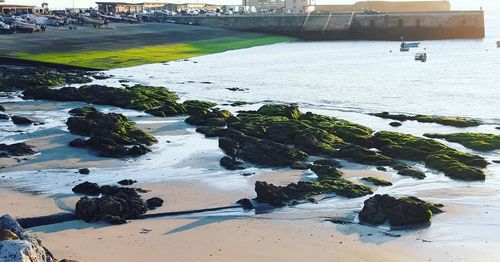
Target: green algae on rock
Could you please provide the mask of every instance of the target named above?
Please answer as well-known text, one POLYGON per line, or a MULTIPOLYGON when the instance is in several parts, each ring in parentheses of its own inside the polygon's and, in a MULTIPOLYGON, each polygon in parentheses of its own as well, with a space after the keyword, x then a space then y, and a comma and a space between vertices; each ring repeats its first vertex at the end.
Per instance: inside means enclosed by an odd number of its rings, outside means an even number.
MULTIPOLYGON (((112 113, 107 114, 96 111, 90 111, 83 115, 70 117, 66 123, 70 132, 76 134, 91 137, 87 140, 79 139, 70 142, 70 146, 77 147, 87 147, 95 150, 99 152, 101 156, 114 157, 137 156, 142 155, 150 151, 147 146, 151 145, 157 142, 155 138, 149 134, 137 128, 134 122, 129 121, 124 115, 112 113)), ((86 110, 74 110, 71 111, 84 112, 86 110)))
POLYGON ((364 201, 364 205, 359 215, 359 219, 361 223, 377 225, 383 224, 388 219, 390 226, 409 226, 430 223, 433 214, 441 213, 443 205, 424 201, 415 197, 407 196, 401 197, 398 199, 388 195, 376 195, 364 201))
POLYGON ((383 179, 378 178, 374 177, 363 177, 361 180, 372 183, 373 185, 380 186, 391 186, 392 184, 392 183, 383 179))
POLYGON ((0 91, 7 91, 24 90, 32 88, 44 88, 58 86, 65 84, 88 83, 92 81, 86 72, 78 70, 57 70, 45 67, 22 67, 0 66, 0 91))
POLYGON ((448 117, 437 116, 421 115, 415 115, 415 116, 400 114, 391 114, 387 112, 380 113, 371 114, 373 115, 382 118, 395 120, 402 121, 412 120, 424 123, 435 123, 448 126, 461 127, 472 127, 482 125, 481 121, 473 119, 468 118, 448 117))
POLYGON ((446 141, 458 143, 468 148, 479 151, 491 151, 500 149, 500 135, 479 133, 462 133, 442 134, 438 134, 428 133, 423 135, 430 138, 438 138, 446 140, 446 141))
POLYGON ((417 137, 412 135, 386 131, 376 132, 372 139, 373 145, 383 152, 384 154, 395 158, 416 161, 421 161, 425 162, 427 166, 442 172, 446 175, 453 178, 465 180, 484 180, 485 176, 483 172, 477 168, 484 168, 488 164, 485 159, 479 156, 466 153, 453 149, 435 140, 417 137), (461 171, 467 171, 465 174, 461 171))
POLYGON ((426 178, 426 177, 425 173, 421 171, 414 168, 408 167, 398 170, 397 174, 401 175, 402 176, 407 176, 412 177, 418 179, 422 179, 426 178))

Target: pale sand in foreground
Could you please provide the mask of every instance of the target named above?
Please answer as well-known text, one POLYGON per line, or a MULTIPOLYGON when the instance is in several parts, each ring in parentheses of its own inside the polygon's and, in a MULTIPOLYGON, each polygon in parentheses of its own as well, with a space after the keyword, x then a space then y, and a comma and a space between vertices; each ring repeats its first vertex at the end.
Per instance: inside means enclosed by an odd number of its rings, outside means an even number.
MULTIPOLYGON (((348 232, 325 220, 324 216, 329 214, 317 214, 291 215, 274 213, 257 215, 247 213, 242 216, 235 215, 209 216, 204 215, 150 219, 146 220, 135 220, 125 225, 111 226, 101 223, 90 224, 80 221, 74 221, 31 229, 41 238, 46 247, 58 258, 70 258, 86 261, 488 261, 497 254, 469 248, 444 248, 407 237, 397 238, 385 238, 380 241, 365 241, 359 235, 378 234, 378 228, 366 227, 360 232, 348 232)), ((174 182, 164 182, 152 184, 139 184, 140 188, 153 190, 144 197, 160 196, 166 200, 166 205, 156 212, 194 209, 231 204, 236 199, 247 192, 222 192, 208 188, 200 183, 174 182)), ((17 217, 44 215, 60 212, 53 199, 45 195, 34 195, 16 192, 6 189, 0 189, 0 213, 9 213, 17 217)), ((281 173, 274 176, 274 183, 278 184, 296 176, 290 173, 281 173)), ((65 204, 72 205, 78 197, 71 197, 64 200, 65 204)))

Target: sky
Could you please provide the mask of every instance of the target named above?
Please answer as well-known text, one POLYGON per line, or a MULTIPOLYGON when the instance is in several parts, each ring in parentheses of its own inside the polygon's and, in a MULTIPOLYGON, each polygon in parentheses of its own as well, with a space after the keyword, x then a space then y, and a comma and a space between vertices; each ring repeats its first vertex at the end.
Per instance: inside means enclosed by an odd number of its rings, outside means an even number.
MULTIPOLYGON (((453 9, 458 10, 478 10, 482 3, 485 10, 500 10, 500 0, 450 0, 453 9)), ((73 0, 5 0, 5 3, 10 4, 27 4, 40 6, 44 2, 48 2, 50 8, 56 8, 73 7, 73 0)), ((102 0, 100 1, 131 2, 170 2, 174 3, 195 2, 202 2, 225 5, 223 4, 241 4, 241 0, 102 0)), ((357 0, 316 0, 316 4, 347 4, 355 2, 357 0)), ((76 7, 91 7, 95 6, 95 2, 100 0, 74 0, 76 7)))

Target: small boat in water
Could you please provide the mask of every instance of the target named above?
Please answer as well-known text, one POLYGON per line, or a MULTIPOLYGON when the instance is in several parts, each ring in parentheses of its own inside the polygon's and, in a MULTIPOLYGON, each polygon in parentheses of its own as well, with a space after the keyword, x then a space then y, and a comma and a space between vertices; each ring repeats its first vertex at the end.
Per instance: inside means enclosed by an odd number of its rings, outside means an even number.
POLYGON ((416 53, 415 56, 415 60, 417 61, 426 62, 427 60, 427 54, 425 53, 416 53))
POLYGON ((404 48, 402 47, 409 48, 415 48, 419 47, 420 43, 421 42, 409 42, 411 43, 402 42, 401 47, 404 48))

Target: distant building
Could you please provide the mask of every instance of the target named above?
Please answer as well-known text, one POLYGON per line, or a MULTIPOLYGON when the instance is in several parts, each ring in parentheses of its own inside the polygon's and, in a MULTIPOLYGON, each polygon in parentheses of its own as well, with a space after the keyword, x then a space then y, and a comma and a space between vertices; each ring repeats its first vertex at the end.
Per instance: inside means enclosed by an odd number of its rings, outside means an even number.
POLYGON ((32 14, 43 13, 43 8, 38 7, 30 5, 24 5, 4 4, 0 4, 0 14, 32 14))
POLYGON ((137 3, 115 2, 96 2, 99 12, 107 14, 111 13, 115 14, 120 13, 137 13, 143 11, 166 10, 168 3, 152 2, 137 3))
POLYGON ((307 12, 309 8, 312 4, 312 0, 285 0, 285 8, 287 11, 298 12, 307 12))
POLYGON ((184 3, 182 4, 170 4, 168 5, 176 6, 176 10, 180 11, 185 10, 200 10, 215 11, 218 9, 222 9, 222 7, 221 5, 217 5, 202 3, 184 3))
POLYGON ((319 5, 311 6, 310 10, 317 12, 348 12, 357 11, 374 10, 382 12, 421 12, 444 11, 450 11, 451 7, 450 2, 446 0, 437 0, 435 1, 410 1, 406 2, 400 1, 401 2, 379 1, 367 1, 357 2, 352 5, 319 5))
POLYGON ((243 0, 242 3, 243 6, 251 8, 254 8, 259 12, 285 11, 285 0, 243 0))

